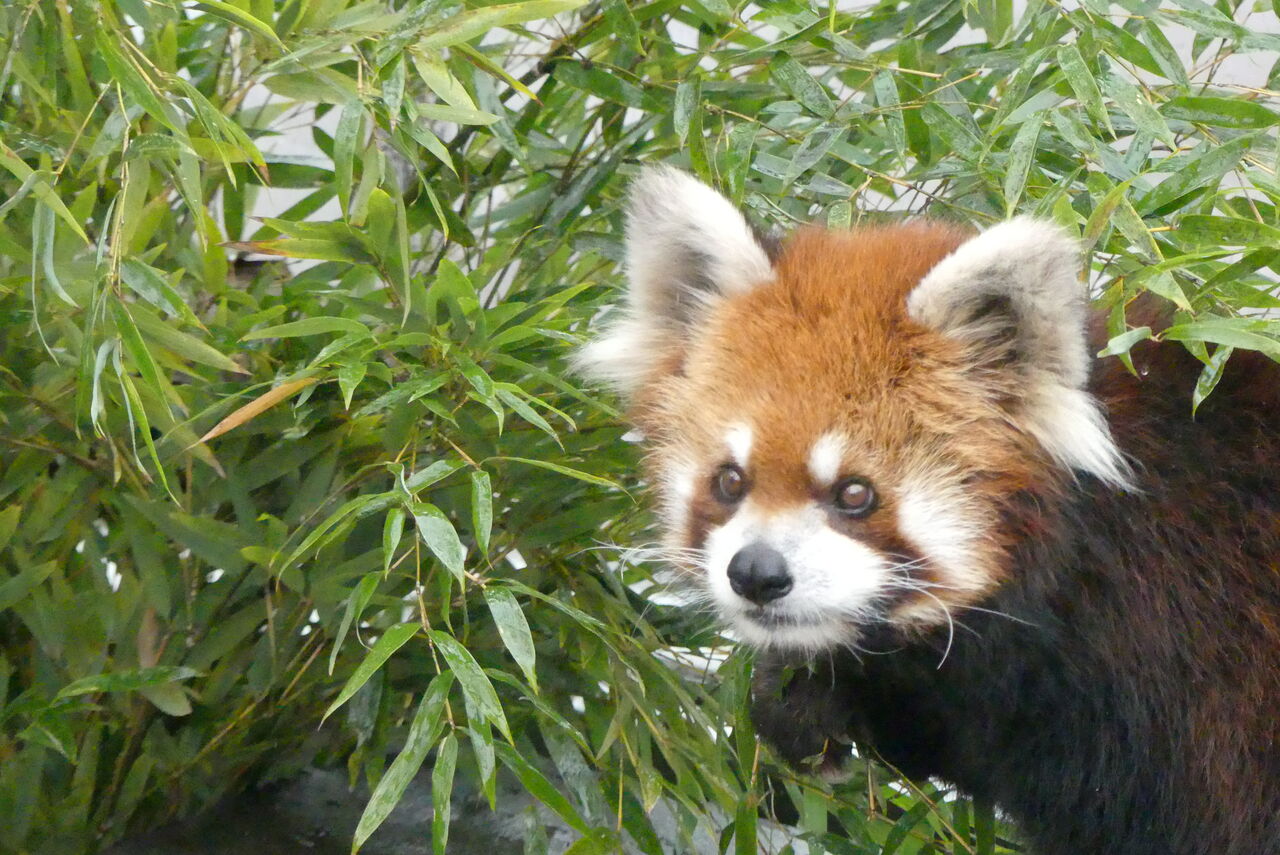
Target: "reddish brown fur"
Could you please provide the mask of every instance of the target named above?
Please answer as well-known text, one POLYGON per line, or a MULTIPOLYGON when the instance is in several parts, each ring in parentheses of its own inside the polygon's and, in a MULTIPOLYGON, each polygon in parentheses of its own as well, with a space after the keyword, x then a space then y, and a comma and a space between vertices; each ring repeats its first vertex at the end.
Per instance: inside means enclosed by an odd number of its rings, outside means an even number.
POLYGON ((890 654, 860 660, 837 652, 795 675, 785 654, 757 667, 755 724, 764 737, 796 761, 851 733, 911 775, 938 775, 1009 809, 1045 855, 1121 850, 1130 855, 1280 854, 1280 441, 1280 367, 1258 354, 1239 352, 1194 422, 1188 408, 1200 364, 1176 344, 1143 343, 1134 350, 1137 378, 1114 359, 1096 364, 1089 390, 1101 401, 1118 446, 1135 464, 1135 491, 1065 471, 1019 426, 1019 372, 998 357, 919 325, 906 315, 907 294, 967 233, 939 224, 916 223, 847 233, 804 230, 785 243, 774 281, 743 295, 722 297, 682 344, 674 344, 634 400, 634 416, 651 441, 650 469, 658 485, 682 468, 697 467, 687 516, 670 535, 674 546, 696 546, 734 513, 709 495, 711 473, 728 458, 726 429, 745 422, 755 430, 747 474, 754 506, 775 512, 821 499, 805 464, 817 438, 835 429, 851 443, 842 474, 863 475, 878 487, 883 507, 865 520, 836 520, 843 532, 885 554, 911 552, 896 526, 900 484, 916 471, 954 488, 985 528, 974 566, 986 579, 979 589, 938 591, 953 607, 979 603, 993 611, 966 613, 972 632, 950 640, 933 614, 890 654))
MULTIPOLYGON (((780 510, 819 498, 805 465, 811 448, 820 435, 838 429, 855 445, 849 473, 867 477, 878 486, 882 510, 848 532, 888 553, 913 555, 895 527, 895 484, 904 474, 944 467, 967 481, 966 493, 994 519, 1007 503, 1029 489, 1049 490, 1061 477, 1002 404, 1008 396, 1007 379, 995 372, 975 371, 972 349, 917 323, 906 315, 906 295, 939 261, 972 235, 968 231, 937 223, 917 222, 841 233, 809 228, 790 236, 775 264, 776 281, 722 302, 686 350, 666 361, 667 372, 642 389, 632 414, 652 440, 654 473, 672 466, 672 455, 692 456, 712 468, 724 458, 723 435, 728 426, 743 421, 756 429, 751 458, 752 498, 761 509, 780 510)), ((696 496, 686 531, 673 533, 680 546, 699 546, 711 526, 723 523, 727 513, 703 491, 696 496)), ((981 560, 990 587, 1001 578, 1002 536, 993 531, 981 560)), ((970 602, 979 591, 940 593, 949 605, 970 602)))

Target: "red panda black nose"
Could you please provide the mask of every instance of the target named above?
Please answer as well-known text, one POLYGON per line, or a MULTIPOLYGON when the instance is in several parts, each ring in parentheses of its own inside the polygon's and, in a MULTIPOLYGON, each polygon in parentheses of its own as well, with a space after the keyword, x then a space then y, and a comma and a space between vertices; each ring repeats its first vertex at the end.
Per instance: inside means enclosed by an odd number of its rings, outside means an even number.
POLYGON ((793 581, 788 571, 785 558, 778 552, 765 544, 757 542, 743 547, 730 560, 727 571, 732 590, 739 595, 761 606, 785 596, 793 588, 793 581))

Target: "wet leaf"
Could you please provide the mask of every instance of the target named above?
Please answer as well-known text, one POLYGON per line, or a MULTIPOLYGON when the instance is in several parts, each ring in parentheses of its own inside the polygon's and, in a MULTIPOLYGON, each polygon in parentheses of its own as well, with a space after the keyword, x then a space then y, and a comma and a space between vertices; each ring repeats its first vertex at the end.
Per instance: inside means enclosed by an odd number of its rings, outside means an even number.
POLYGON ((417 773, 439 734, 449 690, 453 681, 452 675, 446 672, 434 678, 420 701, 400 752, 376 786, 361 816, 354 834, 352 849, 354 855, 383 822, 399 802, 404 792, 417 773))
POLYGON ((465 580, 465 566, 466 550, 459 539, 456 530, 446 515, 433 505, 422 503, 414 503, 412 510, 418 535, 421 540, 451 573, 460 580, 465 580))
POLYGON ((496 627, 508 651, 519 666, 532 687, 537 692, 538 686, 536 675, 536 652, 532 636, 525 616, 514 595, 509 589, 492 586, 485 588, 484 595, 496 627))
POLYGON ((336 698, 325 711, 322 720, 327 718, 336 710, 349 700, 393 654, 412 639, 422 629, 418 623, 409 622, 395 625, 389 628, 381 635, 360 664, 351 675, 336 698))

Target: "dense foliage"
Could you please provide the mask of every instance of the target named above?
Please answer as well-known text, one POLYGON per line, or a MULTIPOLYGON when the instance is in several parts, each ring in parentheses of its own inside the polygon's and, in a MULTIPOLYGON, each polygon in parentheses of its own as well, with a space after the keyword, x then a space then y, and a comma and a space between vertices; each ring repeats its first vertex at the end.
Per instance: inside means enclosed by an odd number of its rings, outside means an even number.
POLYGON ((511 775, 582 835, 574 852, 662 851, 646 814, 664 798, 686 840, 705 834, 740 853, 756 852, 757 816, 774 811, 831 852, 991 852, 1006 847, 989 812, 928 783, 900 784, 874 764, 836 788, 776 767, 754 742, 742 710, 749 657, 725 652, 706 615, 645 594, 654 572, 613 547, 652 539, 636 490, 633 449, 612 406, 567 379, 564 357, 618 292, 621 196, 639 162, 675 161, 722 188, 763 222, 784 228, 816 219, 838 228, 909 211, 985 224, 1020 210, 1051 217, 1084 236, 1118 355, 1153 331, 1126 325, 1125 306, 1145 290, 1172 302, 1177 315, 1162 337, 1186 342, 1204 361, 1203 398, 1234 347, 1280 353, 1275 274, 1280 232, 1274 83, 1219 85, 1218 73, 1238 55, 1275 56, 1280 40, 1254 24, 1276 18, 1249 0, 1088 0, 1076 9, 1054 1, 884 0, 845 11, 822 1, 537 0, 501 5, 455 0, 19 0, 0 7, 0 687, 0 851, 87 852, 126 833, 313 762, 340 762, 374 790, 355 844, 375 828, 425 760, 438 792, 432 835, 444 851, 451 784, 465 780, 493 794, 495 775, 511 775))

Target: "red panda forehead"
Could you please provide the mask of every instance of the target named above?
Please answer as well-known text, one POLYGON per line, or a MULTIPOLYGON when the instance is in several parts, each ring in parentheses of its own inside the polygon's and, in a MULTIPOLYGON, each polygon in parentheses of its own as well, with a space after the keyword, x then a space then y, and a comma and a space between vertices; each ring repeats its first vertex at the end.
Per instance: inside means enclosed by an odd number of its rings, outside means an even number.
POLYGON ((815 229, 798 232, 789 239, 777 264, 775 281, 721 302, 686 357, 684 369, 701 407, 710 399, 728 399, 734 409, 754 404, 765 412, 811 413, 818 416, 880 411, 889 401, 902 399, 910 375, 927 374, 931 364, 944 365, 954 347, 906 317, 907 294, 936 263, 965 239, 963 231, 926 222, 851 232, 832 232, 815 229))
POLYGON ((910 223, 897 226, 840 232, 812 229, 799 231, 787 241, 776 264, 774 281, 722 302, 706 332, 706 342, 727 368, 743 368, 758 376, 790 370, 828 376, 826 387, 845 386, 862 378, 875 382, 877 374, 894 372, 913 360, 919 343, 932 337, 906 316, 907 295, 938 262, 965 240, 965 233, 951 227, 928 223, 910 223))
POLYGON ((907 295, 931 269, 973 235, 960 227, 925 221, 914 221, 893 225, 841 231, 812 228, 797 231, 785 242, 776 265, 778 296, 785 296, 790 305, 802 314, 834 312, 847 315, 876 313, 881 317, 904 318, 907 295))
POLYGON ((824 436, 840 436, 841 475, 851 466, 867 476, 898 466, 897 453, 938 419, 938 410, 963 409, 963 401, 938 400, 935 368, 945 367, 950 357, 947 342, 906 318, 906 294, 937 262, 965 239, 964 233, 950 227, 920 223, 856 232, 801 231, 785 244, 773 282, 722 302, 685 358, 674 415, 682 425, 674 431, 706 462, 730 455, 731 436, 747 431, 752 438, 752 468, 768 474, 772 488, 798 496, 814 489, 812 457, 824 436))

